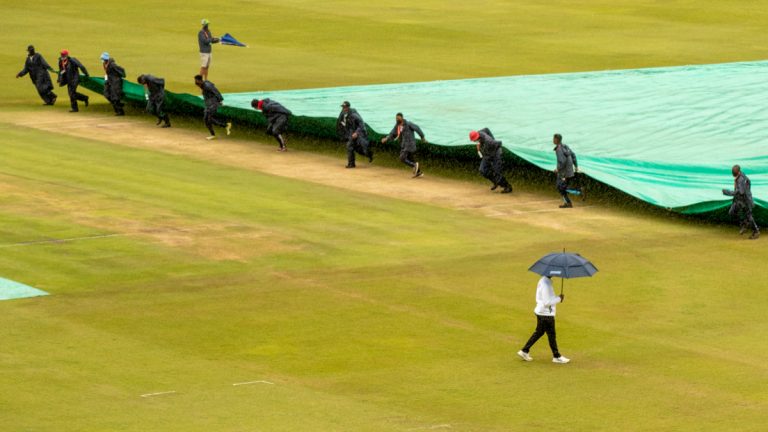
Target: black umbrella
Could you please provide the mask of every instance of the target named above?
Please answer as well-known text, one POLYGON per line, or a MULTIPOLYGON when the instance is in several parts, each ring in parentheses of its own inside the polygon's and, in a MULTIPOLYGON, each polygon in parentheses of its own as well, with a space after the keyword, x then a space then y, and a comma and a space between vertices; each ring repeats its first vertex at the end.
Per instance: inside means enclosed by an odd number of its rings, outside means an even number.
POLYGON ((561 295, 563 291, 564 279, 592 276, 599 271, 593 264, 583 257, 578 254, 568 253, 564 251, 561 253, 551 253, 543 257, 531 266, 528 270, 543 276, 556 277, 562 278, 561 285, 561 295))

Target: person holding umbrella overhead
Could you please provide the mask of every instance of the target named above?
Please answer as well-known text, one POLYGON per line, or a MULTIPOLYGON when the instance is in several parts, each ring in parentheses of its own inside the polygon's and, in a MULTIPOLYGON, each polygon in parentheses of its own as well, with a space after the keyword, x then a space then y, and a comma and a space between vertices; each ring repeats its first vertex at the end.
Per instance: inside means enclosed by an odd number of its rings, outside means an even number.
POLYGON ((551 278, 556 276, 561 278, 592 277, 598 270, 592 263, 577 254, 569 254, 564 252, 549 254, 537 261, 529 270, 542 276, 537 285, 535 314, 537 318, 537 325, 534 332, 525 345, 517 354, 525 361, 534 360, 529 354, 531 347, 546 333, 553 356, 553 363, 564 364, 569 363, 571 360, 561 355, 557 346, 555 325, 556 305, 564 301, 564 295, 562 291, 562 284, 560 296, 555 294, 551 278))

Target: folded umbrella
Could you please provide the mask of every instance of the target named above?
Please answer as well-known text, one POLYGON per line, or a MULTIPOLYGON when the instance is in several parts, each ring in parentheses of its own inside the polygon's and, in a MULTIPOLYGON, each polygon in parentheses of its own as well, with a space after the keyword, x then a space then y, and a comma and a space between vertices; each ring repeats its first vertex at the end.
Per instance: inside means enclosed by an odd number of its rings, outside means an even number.
POLYGON ((564 251, 561 253, 551 253, 543 257, 531 266, 528 270, 543 276, 558 277, 562 278, 561 285, 561 295, 563 291, 564 279, 592 276, 599 271, 591 262, 578 254, 568 253, 564 251))
POLYGON ((220 37, 220 43, 223 45, 229 45, 242 47, 246 47, 248 46, 240 42, 236 39, 230 34, 229 33, 225 33, 224 35, 220 37))

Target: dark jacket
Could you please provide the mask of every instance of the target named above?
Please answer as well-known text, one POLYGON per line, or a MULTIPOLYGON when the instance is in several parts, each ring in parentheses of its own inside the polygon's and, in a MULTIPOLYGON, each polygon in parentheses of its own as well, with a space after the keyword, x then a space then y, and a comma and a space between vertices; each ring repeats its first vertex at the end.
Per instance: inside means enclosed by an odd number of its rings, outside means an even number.
POLYGON ((162 78, 156 77, 148 74, 144 74, 143 77, 149 93, 149 99, 153 101, 157 101, 164 100, 165 95, 164 86, 166 81, 162 78))
POLYGON ((69 57, 66 65, 63 58, 60 58, 58 63, 59 69, 59 73, 57 82, 60 86, 69 85, 78 85, 80 80, 79 76, 79 72, 82 72, 85 77, 90 76, 87 70, 75 57, 69 57))
POLYGON ((21 77, 29 73, 31 81, 41 93, 46 93, 53 90, 53 85, 48 71, 55 72, 52 68, 38 52, 30 56, 27 57, 24 68, 16 76, 21 77))
POLYGON ((219 91, 213 83, 209 81, 204 81, 202 88, 202 93, 206 107, 206 108, 219 107, 223 101, 223 97, 219 91))
POLYGON ((289 110, 279 103, 275 101, 268 99, 264 99, 262 106, 262 112, 269 122, 273 122, 274 120, 280 116, 289 116, 293 113, 289 110))
POLYGON ((106 76, 104 91, 104 96, 109 100, 120 100, 123 96, 123 79, 126 75, 125 69, 117 65, 114 59, 110 58, 104 67, 106 76))
POLYGON ((401 147, 402 151, 413 152, 417 150, 415 139, 415 133, 419 135, 422 141, 424 138, 424 134, 418 125, 404 119, 402 125, 396 124, 387 137, 386 137, 388 141, 398 139, 400 140, 401 147))
POLYGON ((575 153, 566 145, 562 143, 555 148, 555 150, 557 161, 557 171, 559 177, 568 179, 574 177, 575 173, 574 170, 578 168, 578 162, 575 153))
POLYGON ((210 31, 204 28, 199 31, 198 35, 199 53, 212 53, 212 46, 210 46, 214 43, 218 43, 219 39, 212 36, 210 31))
POLYGON ((499 156, 501 151, 502 141, 496 140, 491 131, 487 128, 484 128, 478 131, 479 135, 480 151, 484 158, 490 158, 499 156))
POLYGON ((350 139, 353 133, 357 132, 359 137, 367 138, 367 131, 363 119, 355 109, 350 108, 347 112, 342 111, 337 120, 337 132, 343 139, 348 140, 350 139))
POLYGON ((750 208, 754 207, 754 203, 751 191, 751 182, 747 176, 742 172, 734 179, 734 190, 723 189, 723 194, 729 196, 733 196, 733 202, 749 206, 750 208))

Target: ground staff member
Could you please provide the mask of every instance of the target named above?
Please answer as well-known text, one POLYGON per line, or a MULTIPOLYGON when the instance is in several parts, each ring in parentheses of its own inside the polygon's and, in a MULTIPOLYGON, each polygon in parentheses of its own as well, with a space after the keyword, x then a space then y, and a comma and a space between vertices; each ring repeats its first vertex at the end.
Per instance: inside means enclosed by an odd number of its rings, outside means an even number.
POLYGON ((399 160, 413 169, 413 178, 422 177, 423 173, 418 162, 413 161, 414 155, 417 150, 415 138, 415 134, 418 134, 424 144, 428 143, 425 139, 424 134, 418 125, 409 121, 405 120, 402 113, 396 113, 396 123, 389 135, 381 139, 382 144, 392 140, 400 140, 401 148, 399 160))
POLYGON ((283 152, 287 151, 286 143, 282 134, 287 126, 287 122, 292 112, 279 103, 268 98, 263 100, 253 99, 250 105, 255 109, 262 111, 267 120, 267 128, 266 133, 274 137, 278 141, 279 147, 278 151, 283 152))
POLYGON ((533 359, 529 354, 531 347, 546 333, 548 337, 549 343, 553 356, 553 363, 565 364, 571 360, 561 355, 558 349, 556 338, 555 324, 556 304, 564 302, 564 295, 555 296, 553 285, 550 277, 546 276, 542 276, 537 285, 536 298, 537 305, 534 311, 537 318, 537 325, 535 331, 522 349, 516 354, 526 361, 532 361, 533 359))
POLYGON ((76 58, 69 56, 68 50, 62 50, 58 64, 59 68, 59 73, 57 82, 61 86, 67 86, 69 96, 71 104, 71 108, 70 112, 79 112, 78 101, 83 101, 87 108, 89 104, 89 97, 76 91, 80 81, 79 72, 82 72, 86 79, 90 76, 87 70, 76 58))
POLYGON ((103 67, 105 72, 105 84, 103 93, 106 98, 111 104, 117 116, 121 116, 125 115, 123 107, 125 106, 121 100, 124 94, 123 87, 123 79, 126 75, 125 70, 117 64, 114 58, 110 57, 109 53, 103 52, 100 57, 103 63, 103 67))
POLYGON ((469 135, 470 140, 476 143, 478 152, 481 158, 481 163, 479 169, 481 175, 489 180, 493 183, 491 190, 496 190, 499 186, 503 187, 502 193, 511 193, 513 189, 503 174, 503 157, 502 142, 495 139, 489 128, 484 128, 479 131, 471 131, 469 135))
POLYGON ((582 189, 571 185, 578 169, 578 163, 576 155, 569 147, 562 142, 562 136, 556 133, 553 137, 553 142, 555 146, 554 150, 556 154, 557 166, 554 171, 557 176, 556 188, 563 198, 564 203, 558 207, 563 208, 572 208, 573 204, 568 195, 571 194, 582 196, 582 200, 586 198, 582 189))
POLYGON ((368 157, 370 164, 373 159, 373 152, 369 145, 367 130, 364 122, 357 110, 351 108, 350 102, 344 101, 341 106, 342 110, 337 120, 337 131, 341 138, 346 141, 347 157, 347 163, 346 168, 356 168, 355 153, 368 157))
POLYGON ((146 110, 157 117, 157 126, 164 122, 163 128, 169 128, 171 125, 168 114, 164 112, 165 90, 164 92, 165 79, 148 74, 143 74, 138 77, 137 82, 145 86, 147 93, 145 96, 147 100, 147 105, 146 110))
POLYGON ((29 45, 27 48, 28 55, 24 67, 15 77, 20 78, 29 73, 32 82, 35 86, 39 94, 45 105, 53 105, 57 99, 57 95, 53 91, 53 84, 48 71, 55 72, 54 70, 39 53, 36 53, 33 45, 29 45))
POLYGON ((210 133, 207 139, 210 140, 216 139, 215 132, 213 126, 225 127, 227 136, 231 134, 232 122, 225 122, 215 117, 218 109, 223 103, 223 97, 216 87, 212 82, 203 79, 202 75, 195 75, 195 83, 202 91, 205 106, 204 115, 204 122, 210 133))
POLYGON ((729 211, 730 216, 739 220, 740 226, 739 235, 743 234, 747 228, 752 229, 752 234, 749 239, 755 239, 759 238, 760 232, 759 228, 754 219, 753 214, 754 203, 751 191, 751 182, 748 177, 744 174, 739 165, 732 166, 732 174, 734 177, 734 190, 722 189, 724 195, 733 197, 733 201, 729 211))

